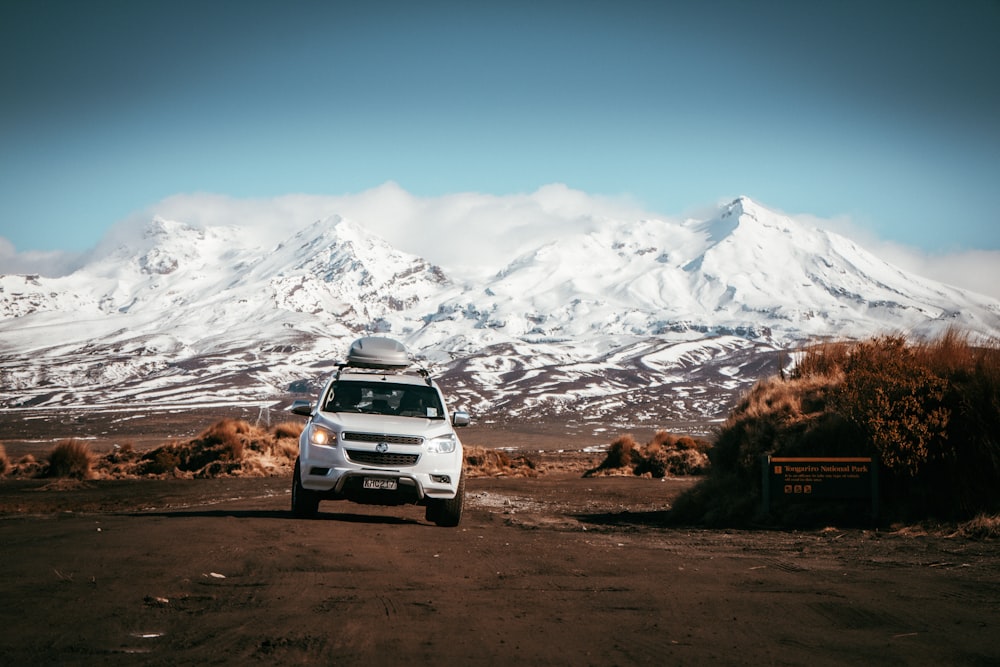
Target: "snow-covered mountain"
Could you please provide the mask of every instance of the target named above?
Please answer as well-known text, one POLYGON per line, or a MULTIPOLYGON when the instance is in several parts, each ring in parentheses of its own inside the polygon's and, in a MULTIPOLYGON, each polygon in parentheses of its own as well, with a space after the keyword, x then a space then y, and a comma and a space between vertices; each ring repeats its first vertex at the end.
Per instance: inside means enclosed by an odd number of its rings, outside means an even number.
POLYGON ((419 257, 399 251, 355 221, 333 216, 293 232, 278 246, 267 247, 241 227, 197 227, 155 218, 138 239, 100 251, 78 271, 63 277, 0 275, 0 403, 3 407, 188 405, 286 402, 295 391, 313 390, 357 336, 376 333, 398 337, 429 366, 458 401, 482 417, 498 421, 546 416, 614 424, 700 422, 723 415, 740 391, 789 360, 781 351, 824 337, 850 338, 897 331, 926 336, 952 326, 986 337, 1000 335, 1000 302, 902 272, 840 236, 803 225, 741 197, 706 221, 610 220, 515 257, 487 280, 457 279, 419 257))

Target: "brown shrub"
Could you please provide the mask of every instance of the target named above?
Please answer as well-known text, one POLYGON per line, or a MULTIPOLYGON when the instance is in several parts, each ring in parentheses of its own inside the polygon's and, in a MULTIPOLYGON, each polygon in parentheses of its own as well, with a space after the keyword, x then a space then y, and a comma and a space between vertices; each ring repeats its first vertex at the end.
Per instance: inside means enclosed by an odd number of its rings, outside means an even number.
POLYGON ((283 422, 276 425, 273 432, 274 438, 280 440, 280 439, 291 438, 298 439, 304 428, 303 422, 283 422))
POLYGON ((287 473, 298 453, 297 437, 302 428, 296 424, 280 424, 272 430, 267 430, 239 420, 225 419, 211 425, 191 440, 166 444, 145 454, 136 468, 137 474, 152 475, 172 474, 177 476, 201 478, 225 476, 264 476, 287 473))
POLYGON ((143 458, 143 463, 138 470, 139 474, 158 475, 167 474, 180 467, 181 463, 181 458, 178 445, 171 443, 157 448, 146 454, 143 458))
POLYGON ((237 461, 241 459, 245 449, 251 441, 251 426, 246 421, 230 419, 224 419, 212 425, 191 441, 192 449, 198 449, 212 452, 213 458, 229 461, 237 461))
POLYGON ((272 448, 272 452, 275 457, 292 461, 296 459, 298 455, 298 438, 292 439, 285 437, 276 440, 272 448))
POLYGON ((607 468, 624 468, 628 467, 632 464, 633 454, 638 446, 632 435, 626 434, 618 438, 611 443, 605 462, 607 468))
POLYGON ((852 347, 853 343, 843 341, 839 342, 825 342, 810 346, 797 353, 795 366, 791 374, 791 379, 799 379, 818 376, 823 377, 836 377, 841 373, 852 347))
POLYGON ((706 472, 709 467, 709 460, 707 455, 694 449, 680 449, 674 448, 650 447, 643 451, 644 456, 634 469, 634 473, 638 475, 648 474, 653 477, 660 478, 670 476, 697 475, 706 472))
POLYGON ((679 437, 664 430, 660 430, 654 434, 653 438, 647 445, 648 448, 653 447, 666 447, 670 448, 675 447, 679 437))
POLYGON ((884 336, 854 343, 827 344, 807 349, 789 380, 773 378, 759 382, 739 402, 717 434, 711 455, 712 477, 677 501, 675 518, 740 524, 750 520, 759 505, 761 489, 760 459, 766 455, 803 456, 874 456, 880 463, 881 506, 887 519, 908 520, 928 518, 963 518, 1000 510, 1000 383, 1000 348, 995 344, 973 346, 967 337, 952 331, 935 340, 913 344, 900 336, 884 336))
POLYGON ((4 476, 11 470, 11 465, 4 446, 0 442, 0 476, 4 476))
MULTIPOLYGON (((881 461, 884 466, 914 476, 929 459, 939 457, 944 453, 951 410, 944 402, 949 383, 930 368, 931 355, 928 348, 920 350, 908 346, 904 337, 888 336, 857 344, 851 352, 844 367, 844 378, 834 395, 836 409, 860 429, 881 454, 881 461)), ((956 354, 950 341, 940 353, 952 356, 956 354)))
POLYGON ((656 433, 646 445, 639 447, 631 435, 624 435, 615 440, 610 446, 604 461, 596 467, 584 473, 584 477, 627 474, 660 477, 671 475, 703 474, 709 467, 709 458, 705 452, 709 449, 709 443, 700 443, 689 436, 678 436, 662 430, 656 433))
POLYGON ((471 477, 536 477, 538 473, 535 463, 525 456, 511 457, 503 450, 489 449, 478 446, 466 446, 464 450, 465 474, 471 477))
POLYGON ((638 446, 632 434, 626 434, 619 437, 611 443, 604 460, 596 467, 585 472, 583 477, 590 477, 600 475, 633 474, 632 468, 638 446))
POLYGON ((122 445, 114 445, 113 450, 104 456, 104 461, 110 464, 124 464, 137 460, 140 456, 139 452, 135 450, 133 443, 127 442, 122 445))
POLYGON ((58 478, 69 477, 82 480, 93 478, 93 458, 89 447, 86 443, 73 439, 59 442, 50 453, 45 476, 58 478))
POLYGON ((959 527, 958 533, 963 536, 975 539, 995 539, 1000 538, 1000 516, 981 514, 966 522, 962 523, 959 527))
POLYGON ((31 454, 26 454, 12 465, 10 474, 17 477, 26 478, 38 477, 44 474, 44 470, 45 466, 41 463, 31 454))
POLYGON ((973 370, 984 357, 985 349, 976 347, 971 344, 967 335, 954 330, 949 330, 939 338, 931 341, 923 341, 909 346, 909 350, 915 359, 938 375, 953 375, 957 373, 967 373, 973 370))

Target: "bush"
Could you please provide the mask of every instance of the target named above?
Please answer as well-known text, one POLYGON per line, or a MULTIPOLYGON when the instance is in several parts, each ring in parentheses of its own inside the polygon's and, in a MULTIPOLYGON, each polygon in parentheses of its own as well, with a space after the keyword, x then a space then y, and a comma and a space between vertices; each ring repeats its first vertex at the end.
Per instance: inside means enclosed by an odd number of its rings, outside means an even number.
POLYGON ((178 446, 173 444, 168 444, 155 449, 147 454, 143 458, 143 465, 140 466, 139 473, 155 475, 167 474, 179 468, 181 464, 181 458, 178 452, 178 446))
POLYGON ((298 453, 297 437, 303 428, 296 424, 280 424, 270 432, 240 420, 224 419, 210 426, 190 441, 165 444, 145 454, 137 466, 137 474, 152 475, 176 474, 187 477, 260 476, 287 473, 298 453))
POLYGON ((20 478, 31 478, 43 476, 47 466, 39 461, 31 454, 26 454, 11 466, 10 474, 20 478))
POLYGON ((511 457, 504 451, 476 446, 466 446, 464 450, 465 472, 469 477, 536 477, 538 473, 536 464, 525 456, 511 457))
POLYGON ((591 477, 599 475, 620 475, 625 474, 642 475, 660 478, 670 476, 703 474, 710 465, 706 452, 708 448, 707 443, 701 443, 688 436, 678 436, 661 430, 657 432, 646 445, 639 447, 631 434, 620 436, 610 446, 605 459, 597 467, 587 471, 583 477, 591 477))
MULTIPOLYGON (((237 461, 241 459, 245 449, 250 442, 251 426, 245 421, 229 419, 223 419, 208 428, 192 441, 192 449, 208 453, 210 461, 214 460, 237 461)), ((192 464, 199 468, 203 466, 196 464, 192 464)))
POLYGON ((606 459, 602 466, 606 468, 625 468, 631 466, 633 461, 633 454, 636 450, 638 446, 632 435, 625 435, 620 437, 611 443, 606 459))
POLYGON ((60 478, 90 479, 93 475, 93 458, 87 444, 74 439, 70 439, 57 444, 50 454, 46 471, 46 476, 60 478))
POLYGON ((277 424, 274 428, 274 435, 275 439, 279 439, 291 438, 298 439, 304 428, 303 423, 299 422, 284 422, 277 424))
POLYGON ((887 337, 857 344, 843 363, 844 378, 833 394, 834 409, 859 428, 865 438, 878 450, 883 467, 914 477, 929 460, 942 458, 946 452, 947 428, 952 412, 945 404, 945 395, 949 388, 948 380, 938 375, 930 368, 926 357, 907 345, 903 337, 887 337))
POLYGON ((979 515, 969 521, 965 522, 959 526, 959 533, 963 536, 975 539, 995 539, 1000 538, 1000 516, 996 515, 979 515))
POLYGON ((951 331, 939 340, 914 344, 894 335, 853 343, 824 344, 802 352, 790 379, 772 378, 757 383, 739 403, 718 432, 711 453, 711 479, 679 500, 674 514, 683 520, 746 523, 752 519, 761 496, 761 457, 768 455, 799 456, 871 456, 880 463, 881 503, 884 516, 901 520, 929 518, 961 519, 1000 509, 1000 350, 996 346, 978 347, 951 331))
POLYGON ((136 451, 133 443, 128 442, 123 445, 114 445, 113 450, 104 456, 105 460, 110 463, 115 464, 127 464, 139 458, 139 452, 136 451))

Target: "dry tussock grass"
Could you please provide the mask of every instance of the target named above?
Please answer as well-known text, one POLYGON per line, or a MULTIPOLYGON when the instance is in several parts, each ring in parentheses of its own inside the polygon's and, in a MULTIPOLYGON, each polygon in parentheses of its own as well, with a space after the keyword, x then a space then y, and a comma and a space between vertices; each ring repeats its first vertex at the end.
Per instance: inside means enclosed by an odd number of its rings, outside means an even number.
POLYGON ((659 478, 665 477, 702 474, 709 468, 709 461, 707 452, 710 447, 708 442, 694 439, 686 435, 678 435, 659 430, 648 443, 640 447, 631 434, 624 434, 611 443, 605 458, 598 466, 584 473, 584 477, 609 476, 629 476, 634 475, 659 478))
MULTIPOLYGON (((253 477, 289 475, 298 453, 298 438, 304 426, 296 422, 282 422, 269 429, 261 428, 240 420, 225 419, 213 424, 191 440, 169 442, 142 453, 129 442, 116 446, 111 452, 99 457, 93 455, 86 444, 76 440, 58 443, 44 466, 29 455, 16 464, 10 464, 4 449, 0 444, 0 471, 24 478, 44 476, 72 479, 199 478, 228 477, 253 477)), ((539 473, 538 465, 524 455, 513 457, 503 451, 468 445, 465 449, 466 472, 472 477, 536 477, 539 473)))
POLYGON ((243 420, 225 419, 214 424, 190 441, 168 443, 145 454, 136 463, 136 473, 142 475, 185 477, 266 476, 289 473, 297 455, 297 437, 303 426, 283 422, 271 430, 251 425, 243 420))
POLYGON ((489 449, 479 446, 466 446, 464 450, 465 462, 465 473, 470 477, 513 477, 517 478, 532 477, 537 477, 539 473, 537 466, 533 461, 522 455, 513 458, 503 450, 489 449))
POLYGON ((304 427, 301 422, 283 422, 276 425, 273 432, 275 439, 279 440, 284 439, 298 439, 304 427))
POLYGON ((26 454, 17 461, 11 464, 8 471, 8 475, 15 478, 30 478, 39 477, 43 475, 45 471, 45 464, 39 461, 32 454, 26 454))
POLYGON ((995 539, 1000 538, 1000 515, 989 515, 981 514, 970 520, 959 525, 958 534, 964 537, 976 539, 995 539))
POLYGON ((793 377, 827 376, 834 377, 842 373, 843 367, 849 356, 853 343, 845 341, 829 341, 810 346, 795 355, 796 362, 793 377))
POLYGON ((71 478, 81 480, 91 479, 94 475, 94 458, 87 444, 78 440, 70 439, 58 443, 50 453, 46 470, 46 476, 57 478, 71 478))
POLYGON ((303 426, 293 423, 282 423, 271 429, 261 428, 239 420, 226 419, 213 424, 191 440, 169 442, 148 451, 140 452, 129 442, 116 446, 112 451, 101 456, 92 454, 87 444, 77 440, 67 440, 56 444, 44 464, 29 455, 11 465, 4 450, 0 444, 0 472, 22 478, 45 477, 83 479, 120 479, 150 477, 199 478, 233 476, 264 476, 289 474, 298 452, 298 438, 303 426))

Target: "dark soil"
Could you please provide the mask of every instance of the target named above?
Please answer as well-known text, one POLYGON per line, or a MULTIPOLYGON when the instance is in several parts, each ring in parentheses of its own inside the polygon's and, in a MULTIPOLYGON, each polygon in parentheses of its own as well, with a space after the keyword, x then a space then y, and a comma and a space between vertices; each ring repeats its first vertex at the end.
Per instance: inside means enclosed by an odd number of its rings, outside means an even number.
POLYGON ((0 580, 0 653, 3 664, 418 664, 454 665, 807 664, 997 664, 1000 660, 1000 555, 995 544, 911 528, 889 532, 832 528, 810 531, 734 531, 668 527, 662 520, 676 497, 697 479, 582 478, 582 471, 599 463, 601 454, 557 452, 557 433, 547 445, 523 450, 544 450, 545 473, 535 478, 470 478, 466 512, 459 528, 439 528, 424 520, 423 508, 366 506, 324 501, 315 521, 291 518, 288 478, 182 480, 0 480, 0 544, 4 573, 0 580))

